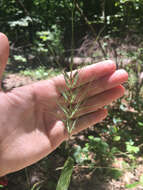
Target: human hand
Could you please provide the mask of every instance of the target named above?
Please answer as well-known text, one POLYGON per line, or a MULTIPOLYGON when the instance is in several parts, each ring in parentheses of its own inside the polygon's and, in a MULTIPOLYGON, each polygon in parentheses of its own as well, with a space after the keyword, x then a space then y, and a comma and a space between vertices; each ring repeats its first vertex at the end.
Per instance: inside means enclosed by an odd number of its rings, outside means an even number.
MULTIPOLYGON (((64 77, 61 75, 48 80, 37 82, 33 84, 14 89, 10 92, 4 93, 1 89, 0 94, 0 176, 19 170, 36 162, 46 156, 60 145, 65 140, 68 138, 68 134, 62 121, 64 119, 64 115, 59 107, 57 103, 59 103, 66 106, 60 92, 66 88, 64 77)), ((78 121, 74 130, 73 129, 73 134, 77 133, 103 120, 107 115, 107 110, 102 107, 121 97, 124 93, 124 89, 121 84, 127 80, 128 76, 124 70, 116 70, 115 64, 111 61, 106 61, 91 65, 84 68, 79 71, 79 78, 77 86, 79 89, 79 97, 88 86, 88 91, 82 97, 85 102, 78 113, 75 117, 79 117, 78 121)), ((8 39, 2 34, 0 34, 0 79, 4 70, 8 56, 8 39)))

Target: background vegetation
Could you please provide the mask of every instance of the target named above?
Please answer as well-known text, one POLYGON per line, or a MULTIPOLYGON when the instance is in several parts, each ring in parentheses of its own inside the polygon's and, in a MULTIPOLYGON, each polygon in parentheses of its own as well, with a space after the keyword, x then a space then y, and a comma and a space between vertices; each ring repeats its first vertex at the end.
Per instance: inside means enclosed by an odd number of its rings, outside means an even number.
MULTIPOLYGON (((61 0, 57 1, 53 0, 35 0, 31 1, 27 0, 0 0, 0 31, 6 34, 10 41, 10 49, 11 47, 10 57, 3 83, 6 90, 9 90, 14 87, 23 85, 33 81, 47 78, 58 74, 64 69, 69 70, 70 59, 72 52, 72 44, 74 44, 74 69, 78 65, 89 64, 109 58, 115 60, 117 67, 126 69, 129 74, 129 80, 126 86, 126 93, 123 98, 109 107, 109 116, 104 122, 72 138, 70 143, 73 148, 73 158, 75 162, 75 166, 74 173, 70 189, 82 189, 86 188, 95 189, 98 183, 92 183, 95 176, 105 182, 105 184, 113 178, 120 181, 120 186, 122 189, 131 188, 137 188, 143 184, 142 175, 143 169, 138 169, 142 161, 143 151, 143 70, 143 34, 143 27, 142 23, 143 17, 143 0, 86 0, 61 0), (74 18, 74 40, 72 41, 72 15, 71 10, 75 5, 74 18), (132 174, 132 178, 128 176, 128 180, 122 182, 122 176, 128 173, 132 174), (88 177, 85 181, 85 176, 88 177)), ((63 151, 65 145, 63 144, 60 148, 39 163, 24 170, 8 176, 9 184, 7 189, 31 189, 54 190, 60 171, 59 167, 63 164, 67 153, 63 151)), ((115 181, 114 187, 112 183, 112 188, 118 190, 117 181, 115 181)), ((108 189, 107 184, 102 189, 108 189)), ((109 188, 111 190, 111 183, 109 188)))

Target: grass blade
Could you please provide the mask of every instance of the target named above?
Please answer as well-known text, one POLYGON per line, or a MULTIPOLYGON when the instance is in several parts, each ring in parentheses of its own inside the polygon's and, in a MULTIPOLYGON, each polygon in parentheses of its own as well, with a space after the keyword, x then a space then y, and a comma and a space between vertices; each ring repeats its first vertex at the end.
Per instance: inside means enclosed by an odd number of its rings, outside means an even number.
POLYGON ((69 114, 67 109, 63 106, 59 104, 58 105, 60 108, 64 113, 67 118, 71 117, 70 116, 70 114, 69 114))
POLYGON ((76 71, 72 78, 73 80, 72 88, 74 88, 76 85, 79 78, 79 76, 78 71, 76 71))
POLYGON ((69 185, 70 183, 72 172, 73 172, 74 160, 69 156, 64 165, 64 168, 63 169, 57 185, 56 190, 68 190, 69 185))
POLYGON ((70 78, 66 71, 63 72, 63 73, 66 84, 68 88, 71 88, 70 79, 70 78))
POLYGON ((66 90, 66 92, 62 92, 62 94, 64 98, 66 101, 67 103, 69 100, 69 94, 67 92, 66 90))
POLYGON ((78 119, 75 119, 73 122, 71 127, 69 131, 69 134, 71 134, 74 129, 78 119))

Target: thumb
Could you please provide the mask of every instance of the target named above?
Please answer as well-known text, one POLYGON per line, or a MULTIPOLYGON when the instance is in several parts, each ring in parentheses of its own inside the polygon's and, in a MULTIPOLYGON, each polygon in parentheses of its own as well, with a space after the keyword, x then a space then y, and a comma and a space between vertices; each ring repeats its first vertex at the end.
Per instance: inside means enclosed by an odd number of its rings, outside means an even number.
MULTIPOLYGON (((1 83, 2 77, 2 75, 4 71, 8 58, 9 54, 9 45, 8 38, 2 33, 0 33, 0 83, 1 83)), ((1 87, 1 84, 0 85, 1 87)))

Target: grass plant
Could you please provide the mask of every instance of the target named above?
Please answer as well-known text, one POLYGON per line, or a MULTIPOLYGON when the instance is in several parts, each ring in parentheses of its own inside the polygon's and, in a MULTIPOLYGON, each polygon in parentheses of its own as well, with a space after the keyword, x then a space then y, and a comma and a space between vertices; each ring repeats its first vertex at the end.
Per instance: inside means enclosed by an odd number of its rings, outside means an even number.
MULTIPOLYGON (((75 5, 75 1, 73 1, 71 15, 72 21, 71 25, 72 31, 72 42, 71 46, 72 51, 71 56, 70 71, 69 75, 68 73, 64 71, 63 74, 67 88, 62 92, 61 92, 64 98, 66 105, 68 104, 68 106, 63 107, 65 106, 59 105, 59 106, 64 113, 65 117, 65 118, 63 121, 64 124, 68 133, 70 139, 72 132, 76 126, 76 125, 78 118, 74 119, 73 118, 74 116, 79 110, 81 103, 79 102, 76 104, 74 104, 75 100, 77 99, 78 91, 74 91, 72 90, 76 87, 79 77, 79 75, 78 70, 73 73, 73 68, 74 44, 74 17, 75 5)), ((74 166, 74 161, 72 157, 70 155, 70 151, 67 159, 62 170, 62 172, 57 185, 56 190, 68 190, 74 166)), ((68 140, 66 143, 66 148, 68 148, 68 140)))
MULTIPOLYGON (((82 104, 83 107, 84 103, 85 102, 81 100, 88 91, 90 84, 89 84, 84 93, 85 94, 79 95, 78 81, 79 79, 79 68, 75 71, 73 71, 73 67, 74 65, 73 61, 74 53, 74 18, 76 9, 83 16, 85 21, 95 35, 95 31, 91 25, 90 24, 87 18, 81 13, 80 9, 76 0, 73 0, 72 6, 71 17, 72 18, 71 25, 72 35, 71 50, 72 48, 71 55, 70 72, 68 73, 64 71, 63 74, 65 80, 66 86, 65 90, 61 92, 61 93, 64 98, 65 103, 65 107, 62 105, 58 104, 61 110, 64 112, 65 118, 63 121, 64 124, 69 136, 69 140, 72 134, 72 133, 76 126, 78 119, 78 117, 74 117, 79 111, 82 104)), ((70 156, 71 152, 69 148, 68 141, 66 143, 66 147, 68 150, 69 154, 67 159, 62 170, 61 176, 60 176, 56 190, 68 190, 69 185, 72 174, 74 167, 74 159, 70 156)), ((99 42, 99 37, 103 29, 99 32, 99 34, 95 39, 95 44, 98 40, 99 42)), ((86 65, 81 65, 83 66, 85 66, 86 65)), ((81 66, 80 65, 80 68, 81 70, 81 66)))

